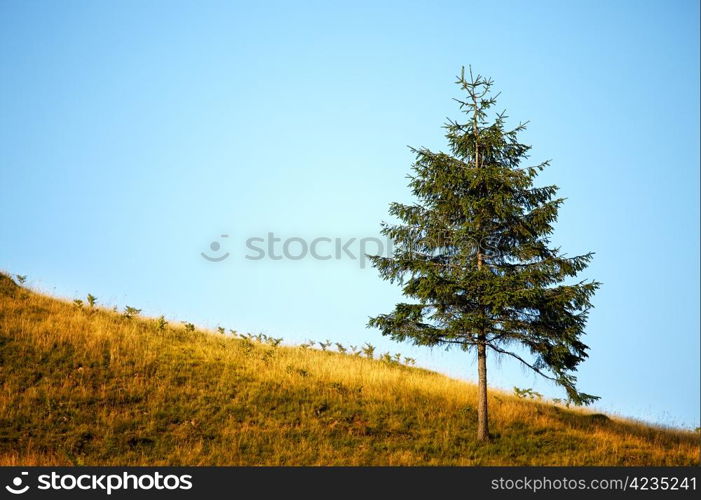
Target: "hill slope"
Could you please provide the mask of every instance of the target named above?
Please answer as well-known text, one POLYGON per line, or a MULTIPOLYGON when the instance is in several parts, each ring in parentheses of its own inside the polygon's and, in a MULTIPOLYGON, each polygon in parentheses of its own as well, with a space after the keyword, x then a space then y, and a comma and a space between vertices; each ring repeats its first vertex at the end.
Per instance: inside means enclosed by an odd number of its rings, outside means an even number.
POLYGON ((475 386, 424 370, 342 354, 264 344, 171 326, 159 328, 157 320, 130 318, 101 308, 80 307, 18 287, 9 277, 0 274, 0 465, 418 465, 425 464, 458 465, 658 465, 699 464, 699 435, 636 423, 492 392, 490 398, 493 442, 486 445, 475 442, 475 386))

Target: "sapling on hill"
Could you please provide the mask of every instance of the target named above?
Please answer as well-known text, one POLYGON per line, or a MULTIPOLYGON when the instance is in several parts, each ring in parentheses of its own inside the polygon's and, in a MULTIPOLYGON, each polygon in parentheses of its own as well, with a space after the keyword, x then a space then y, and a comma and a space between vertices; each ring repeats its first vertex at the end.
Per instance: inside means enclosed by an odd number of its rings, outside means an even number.
POLYGON ((125 318, 130 319, 134 317, 139 315, 141 313, 141 309, 138 309, 131 306, 126 306, 124 310, 123 315, 125 318))
POLYGON ((167 328, 168 323, 163 315, 161 315, 156 321, 156 327, 158 331, 163 331, 167 328))
POLYGON ((369 343, 365 343, 363 347, 362 346, 362 351, 365 356, 370 359, 374 359, 375 346, 369 343))
POLYGON ((523 388, 514 387, 513 389, 516 397, 520 399, 524 399, 524 398, 541 400, 543 395, 539 393, 530 388, 523 388))

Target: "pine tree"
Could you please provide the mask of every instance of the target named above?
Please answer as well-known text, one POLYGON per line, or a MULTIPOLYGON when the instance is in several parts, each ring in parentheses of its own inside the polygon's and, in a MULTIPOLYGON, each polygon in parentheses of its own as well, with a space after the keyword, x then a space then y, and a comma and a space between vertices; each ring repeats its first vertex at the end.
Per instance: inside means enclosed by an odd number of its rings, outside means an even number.
POLYGON ((550 245, 550 237, 563 199, 556 197, 558 186, 535 187, 534 179, 550 162, 524 167, 531 147, 519 142, 518 136, 525 128, 525 122, 510 130, 505 126, 506 114, 490 112, 498 96, 491 93, 492 80, 469 72, 469 80, 463 69, 456 83, 466 95, 465 100, 455 99, 467 117, 463 122, 450 120, 444 125, 450 153, 411 148, 415 156, 409 186, 417 201, 413 204, 391 203, 389 212, 401 222, 382 225, 382 233, 394 242, 392 256, 371 256, 372 262, 383 278, 401 284, 404 295, 416 301, 397 304, 393 312, 371 318, 368 324, 397 341, 412 340, 416 345, 458 347, 465 351, 476 351, 478 364, 478 440, 489 440, 487 394, 487 353, 513 357, 530 369, 562 386, 573 404, 588 404, 599 398, 577 391, 574 371, 587 356, 588 347, 581 341, 593 295, 599 282, 573 279, 591 262, 593 253, 570 257, 550 245))

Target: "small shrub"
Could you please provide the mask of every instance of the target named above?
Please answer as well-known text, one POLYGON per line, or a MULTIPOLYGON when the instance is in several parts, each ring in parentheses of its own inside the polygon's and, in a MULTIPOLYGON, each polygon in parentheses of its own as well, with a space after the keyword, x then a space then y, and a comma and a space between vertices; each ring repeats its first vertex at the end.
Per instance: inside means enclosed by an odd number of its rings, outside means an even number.
POLYGON ((282 342, 283 338, 278 338, 268 337, 267 342, 269 344, 273 346, 274 347, 276 347, 282 342))
POLYGON ((332 342, 331 341, 327 339, 325 342, 319 342, 319 346, 321 347, 322 351, 326 351, 332 344, 332 342))
POLYGON ((375 346, 369 343, 365 343, 363 347, 362 348, 362 352, 368 359, 372 359, 374 358, 375 346))
POLYGON ((97 301, 97 297, 93 296, 92 294, 88 294, 87 297, 87 301, 90 307, 93 308, 95 307, 97 301))
POLYGON ((340 343, 335 343, 336 346, 339 353, 346 353, 347 351, 346 347, 344 346, 340 343))
POLYGON ((193 332, 195 331, 195 327, 194 324, 184 321, 183 320, 183 324, 186 332, 193 332))
POLYGON ((156 321, 156 327, 158 331, 164 331, 169 323, 165 320, 164 316, 160 316, 156 321))
POLYGON ((126 306, 123 315, 125 318, 130 319, 138 315, 141 311, 141 309, 138 309, 130 306, 126 306))
POLYGON ((217 330, 219 334, 224 335, 225 335, 225 328, 221 327, 217 327, 217 330))
POLYGON ((80 299, 74 299, 73 302, 73 304, 76 308, 81 309, 82 309, 83 305, 83 301, 80 299))
POLYGON ((543 395, 529 388, 522 389, 514 386, 514 393, 517 398, 522 399, 528 398, 529 399, 534 399, 541 400, 543 395))
POLYGON ((25 281, 26 281, 27 277, 26 275, 21 275, 17 274, 16 277, 20 285, 24 285, 25 281))

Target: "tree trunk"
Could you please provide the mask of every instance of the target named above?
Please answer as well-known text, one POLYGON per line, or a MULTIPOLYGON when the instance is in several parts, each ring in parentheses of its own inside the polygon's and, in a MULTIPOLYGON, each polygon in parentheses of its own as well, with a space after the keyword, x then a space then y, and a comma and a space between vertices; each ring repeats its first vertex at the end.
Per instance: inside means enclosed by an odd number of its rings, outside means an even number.
MULTIPOLYGON (((477 350, 478 356, 478 421, 477 440, 484 442, 489 441, 488 411, 487 392, 486 340, 485 332, 483 328, 481 332, 478 336, 477 350)), ((479 157, 480 143, 479 138, 478 107, 477 94, 471 93, 474 105, 473 124, 473 130, 475 142, 475 151, 474 155, 475 169, 480 167, 479 157)), ((481 245, 483 240, 480 240, 477 250, 477 269, 481 272, 484 262, 481 245)))
MULTIPOLYGON (((478 371, 478 421, 477 440, 484 442, 489 440, 488 411, 487 391, 486 338, 484 330, 477 337, 478 371)), ((477 256, 477 267, 480 271, 483 266, 483 253, 478 249, 477 256)))
POLYGON ((483 342, 484 336, 480 335, 480 340, 477 346, 478 360, 478 424, 477 437, 478 441, 489 441, 488 413, 487 390, 487 377, 486 354, 486 346, 483 342))

